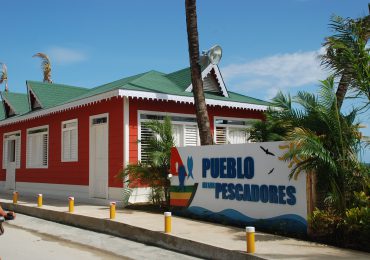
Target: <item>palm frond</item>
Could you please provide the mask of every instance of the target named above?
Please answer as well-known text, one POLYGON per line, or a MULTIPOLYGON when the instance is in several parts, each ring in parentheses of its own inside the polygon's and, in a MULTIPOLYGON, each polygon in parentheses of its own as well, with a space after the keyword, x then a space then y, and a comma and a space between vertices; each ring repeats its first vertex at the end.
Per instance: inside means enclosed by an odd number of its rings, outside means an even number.
POLYGON ((0 84, 5 83, 5 91, 8 91, 8 77, 7 68, 6 64, 0 62, 1 67, 0 78, 0 84))
POLYGON ((36 53, 36 54, 32 56, 35 57, 41 58, 42 61, 41 66, 43 73, 43 81, 45 82, 52 83, 51 74, 51 65, 49 57, 46 54, 42 53, 36 53))
POLYGON ((7 67, 6 64, 0 62, 1 68, 0 84, 2 84, 2 83, 7 81, 8 77, 7 71, 7 67))
MULTIPOLYGON (((329 25, 334 32, 332 36, 326 38, 323 45, 326 49, 326 52, 320 56, 321 64, 324 68, 329 69, 334 76, 341 78, 341 91, 347 92, 348 88, 355 90, 359 96, 365 96, 370 102, 370 57, 369 50, 366 46, 370 33, 370 16, 357 19, 344 18, 337 16, 333 16, 329 25)), ((341 106, 342 103, 341 96, 338 102, 341 106)))

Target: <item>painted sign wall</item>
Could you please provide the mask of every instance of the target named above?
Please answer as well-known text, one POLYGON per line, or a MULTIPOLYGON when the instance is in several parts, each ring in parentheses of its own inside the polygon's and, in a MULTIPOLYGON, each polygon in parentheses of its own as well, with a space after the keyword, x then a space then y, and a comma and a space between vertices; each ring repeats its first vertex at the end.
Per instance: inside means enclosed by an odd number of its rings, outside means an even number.
POLYGON ((292 229, 298 232, 306 232, 307 221, 306 176, 302 172, 297 179, 289 179, 289 174, 297 159, 290 162, 285 162, 280 158, 289 148, 289 144, 282 142, 267 142, 261 143, 173 148, 171 156, 171 186, 170 199, 172 207, 185 208, 187 212, 203 217, 247 224, 259 224, 267 226, 284 226, 288 229, 292 229))

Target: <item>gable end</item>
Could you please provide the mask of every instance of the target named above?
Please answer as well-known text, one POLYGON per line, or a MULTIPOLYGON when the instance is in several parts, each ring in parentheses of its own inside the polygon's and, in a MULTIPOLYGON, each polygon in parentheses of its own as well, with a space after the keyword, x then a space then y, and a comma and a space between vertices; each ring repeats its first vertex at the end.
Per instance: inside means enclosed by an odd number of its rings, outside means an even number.
MULTIPOLYGON (((209 92, 213 94, 215 94, 226 97, 229 97, 229 95, 222 77, 219 69, 217 65, 215 65, 210 64, 207 68, 202 71, 203 88, 205 92, 209 92)), ((184 91, 188 92, 192 92, 193 87, 192 84, 184 91)))
POLYGON ((28 95, 30 107, 31 112, 32 111, 40 109, 42 109, 42 106, 40 102, 35 94, 29 86, 27 86, 28 88, 28 95))

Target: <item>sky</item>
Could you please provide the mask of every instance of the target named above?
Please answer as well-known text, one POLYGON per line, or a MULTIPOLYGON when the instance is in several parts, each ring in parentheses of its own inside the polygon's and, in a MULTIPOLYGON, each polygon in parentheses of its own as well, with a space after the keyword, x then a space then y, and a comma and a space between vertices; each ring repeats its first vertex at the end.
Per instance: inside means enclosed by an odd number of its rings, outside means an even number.
MULTIPOLYGON (((14 92, 26 92, 25 80, 42 80, 40 60, 31 56, 41 51, 50 57, 52 65, 52 77, 54 82, 90 88, 125 77, 151 70, 155 70, 167 73, 189 66, 184 0, 159 0, 155 1, 143 0, 128 1, 116 0, 16 0, 10 1, 0 0, 1 35, 0 40, 0 62, 4 62, 8 67, 9 89, 14 92)), ((197 0, 200 50, 206 50, 218 43, 223 48, 223 56, 219 66, 228 89, 237 92, 260 99, 269 100, 280 90, 293 95, 299 91, 304 90, 315 92, 318 88, 319 80, 325 79, 329 73, 320 67, 317 55, 323 52, 322 45, 324 38, 332 33, 328 25, 333 14, 345 17, 357 18, 368 14, 368 0, 197 0)), ((360 116, 362 124, 368 126, 363 131, 365 135, 370 136, 370 117, 369 112, 360 116)), ((348 109, 353 106, 353 102, 347 102, 343 105, 348 109)), ((364 160, 370 162, 370 152, 363 156, 364 160)))

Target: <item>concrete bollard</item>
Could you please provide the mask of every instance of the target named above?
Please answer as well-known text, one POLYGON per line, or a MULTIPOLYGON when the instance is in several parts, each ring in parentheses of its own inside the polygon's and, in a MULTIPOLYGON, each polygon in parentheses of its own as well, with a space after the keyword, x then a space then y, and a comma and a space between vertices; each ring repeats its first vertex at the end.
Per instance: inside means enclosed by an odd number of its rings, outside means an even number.
POLYGON ((246 227, 246 235, 247 249, 247 253, 254 253, 255 251, 255 228, 253 227, 246 227))
POLYGON ((69 200, 69 212, 72 213, 74 212, 74 197, 70 197, 68 198, 69 200))
POLYGON ((116 213, 116 202, 110 202, 110 219, 115 219, 116 213))
POLYGON ((171 212, 164 212, 165 229, 165 233, 171 233, 172 229, 171 216, 172 216, 171 212))
POLYGON ((18 195, 19 195, 17 191, 14 191, 13 194, 13 203, 16 204, 18 203, 18 195))
POLYGON ((38 194, 37 202, 37 206, 40 207, 42 207, 43 201, 43 195, 42 194, 38 194))

